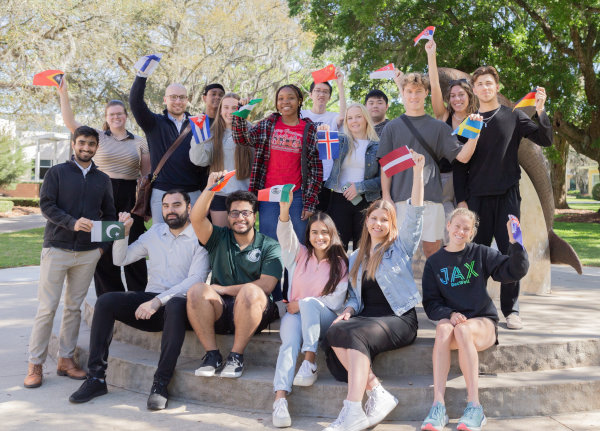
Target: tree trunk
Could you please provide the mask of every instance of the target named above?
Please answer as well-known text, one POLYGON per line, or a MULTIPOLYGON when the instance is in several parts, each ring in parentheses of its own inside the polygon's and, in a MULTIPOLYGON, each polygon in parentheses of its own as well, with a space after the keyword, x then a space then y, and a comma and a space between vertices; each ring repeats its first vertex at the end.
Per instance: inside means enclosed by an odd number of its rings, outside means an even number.
POLYGON ((555 158, 550 161, 551 178, 555 207, 557 209, 568 209, 569 207, 567 203, 566 170, 567 159, 568 157, 569 144, 564 138, 557 134, 554 134, 553 145, 557 153, 555 158))

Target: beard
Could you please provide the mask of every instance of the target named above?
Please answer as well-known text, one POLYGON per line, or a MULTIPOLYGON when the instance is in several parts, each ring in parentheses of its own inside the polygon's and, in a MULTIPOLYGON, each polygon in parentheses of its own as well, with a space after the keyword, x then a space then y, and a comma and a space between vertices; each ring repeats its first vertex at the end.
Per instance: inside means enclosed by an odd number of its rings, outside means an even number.
POLYGON ((234 232, 242 235, 248 233, 253 228, 253 224, 249 223, 240 230, 239 229, 241 228, 237 227, 238 228, 234 227, 235 224, 233 223, 230 224, 230 229, 234 232))
POLYGON ((188 215, 187 211, 183 214, 170 213, 163 217, 165 222, 171 229, 178 229, 184 226, 187 222, 189 218, 189 213, 188 215), (177 217, 169 219, 170 215, 174 215, 177 217))
POLYGON ((82 155, 82 154, 75 152, 73 153, 76 161, 79 162, 86 163, 91 161, 93 157, 93 155, 85 154, 82 155))

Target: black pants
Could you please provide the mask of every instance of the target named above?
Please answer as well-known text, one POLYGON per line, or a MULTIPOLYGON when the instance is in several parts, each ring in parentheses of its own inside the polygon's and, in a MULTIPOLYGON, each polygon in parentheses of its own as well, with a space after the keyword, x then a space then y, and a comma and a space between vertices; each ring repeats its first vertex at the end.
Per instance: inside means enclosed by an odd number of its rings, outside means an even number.
POLYGON ((363 227, 366 210, 369 205, 364 196, 361 202, 356 205, 354 205, 343 196, 343 194, 331 191, 328 213, 336 225, 345 249, 348 249, 349 242, 353 240, 353 250, 357 249, 363 227))
MULTIPOLYGON (((121 267, 113 265, 112 248, 112 244, 103 254, 98 262, 94 275, 94 281, 96 293, 98 297, 104 293, 109 292, 123 292, 126 290, 122 282, 121 275, 121 267)), ((128 212, 132 210, 135 203, 136 195, 136 180, 131 180, 111 179, 116 212, 128 212)), ((145 258, 124 267, 126 283, 128 291, 144 291, 147 283, 147 270, 145 258)), ((140 217, 132 215, 134 222, 131 228, 128 242, 130 244, 137 240, 146 230, 143 219, 140 217)))
POLYGON ((330 199, 331 191, 332 190, 326 187, 325 186, 325 182, 323 182, 322 185, 321 189, 318 196, 319 203, 317 207, 317 211, 327 212, 328 210, 330 199))
POLYGON ((158 294, 143 292, 108 292, 100 297, 96 302, 91 330, 88 365, 88 372, 90 376, 103 379, 106 373, 109 350, 115 319, 132 327, 149 332, 163 332, 161 342, 161 352, 157 370, 153 378, 167 384, 173 375, 184 340, 186 330, 191 329, 186 312, 186 298, 180 297, 173 297, 148 320, 137 320, 134 314, 139 305, 154 298, 158 294))
MULTIPOLYGON (((490 246, 494 237, 499 250, 502 254, 507 254, 509 243, 507 228, 508 215, 511 214, 520 218, 520 204, 521 198, 517 184, 506 191, 504 195, 480 196, 473 196, 467 200, 469 209, 477 213, 480 219, 480 224, 473 242, 485 245, 490 246)), ((513 312, 518 314, 519 310, 519 304, 518 300, 520 289, 520 282, 506 283, 501 284, 500 302, 503 315, 507 316, 513 312)))

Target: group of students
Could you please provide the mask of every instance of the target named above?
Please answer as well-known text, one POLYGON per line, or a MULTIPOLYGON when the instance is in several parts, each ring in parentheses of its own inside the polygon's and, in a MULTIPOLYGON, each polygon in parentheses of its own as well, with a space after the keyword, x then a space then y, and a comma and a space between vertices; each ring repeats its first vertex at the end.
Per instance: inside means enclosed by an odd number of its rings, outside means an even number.
POLYGON ((286 310, 280 325, 281 344, 274 379, 273 425, 283 428, 291 425, 287 399, 294 386, 310 386, 317 380, 316 353, 321 340, 329 369, 335 378, 349 383, 341 414, 326 430, 362 430, 380 423, 396 406, 399 401, 382 386, 370 365, 377 354, 411 344, 416 339, 418 324, 415 308, 421 301, 428 318, 438 321, 433 351, 434 403, 421 429, 441 431, 448 422, 443 400, 452 349, 459 350, 459 363, 467 385, 468 403, 457 429, 480 430, 486 420, 478 396, 478 352, 497 343, 498 313, 485 288, 489 276, 502 283, 501 308, 510 329, 522 328, 518 307, 519 281, 528 270, 527 252, 512 236, 506 215, 520 215, 518 144, 524 136, 543 146, 551 143, 551 126, 544 111, 545 91, 538 86, 534 119, 498 104, 499 75, 492 66, 481 67, 467 80, 451 81, 446 93, 440 87, 435 58, 435 41, 426 44, 430 75, 395 73, 406 114, 387 121, 388 96, 376 89, 368 93, 365 102, 346 105, 342 72, 336 71, 341 113, 325 111, 333 90, 329 82, 311 84, 312 110, 303 110, 304 92, 290 83, 275 92, 275 112, 254 124, 233 114, 245 101, 216 83, 206 86, 203 95, 213 137, 197 144, 189 131, 186 89, 175 83, 166 88, 163 114, 152 113, 143 100, 147 77, 139 73, 130 92, 130 107, 147 140, 126 131, 127 110, 121 101, 108 102, 105 126, 101 132, 75 122, 64 81, 59 90, 63 119, 73 133, 73 159, 50 169, 41 190, 41 208, 48 221, 41 261, 40 302, 30 342, 30 361, 25 387, 40 387, 52 321, 66 277, 65 313, 59 342, 59 374, 86 381, 69 399, 77 404, 107 393, 105 380, 109 347, 115 319, 145 331, 162 331, 161 354, 148 400, 148 409, 164 409, 168 401, 168 389, 187 329, 193 329, 206 352, 194 374, 200 376, 240 377, 244 368, 244 351, 251 338, 279 317, 278 301, 283 299, 286 310), (188 133, 155 178, 152 194, 152 227, 145 233, 142 219, 129 214, 135 200, 135 178, 156 168, 174 140, 188 133), (82 302, 94 271, 98 298, 93 316, 87 374, 73 362, 82 302), (90 243, 91 220, 115 220, 118 216, 128 235, 112 245, 90 243), (416 166, 388 178, 381 170, 377 160, 404 144, 409 147, 416 166), (319 160, 317 130, 340 130, 338 159, 319 160), (288 202, 257 202, 256 192, 280 184, 295 184, 288 202), (479 136, 464 141, 450 134, 467 116, 485 123, 479 136), (421 241, 426 258, 421 297, 412 273, 411 260, 421 241), (234 343, 225 361, 218 349, 215 334, 234 334, 234 343), (237 171, 222 191, 212 192, 211 187, 229 171, 237 171), (82 268, 76 254, 96 250, 102 250, 82 268), (430 89, 436 119, 425 114, 425 101, 430 89), (86 178, 93 171, 99 183, 89 190, 86 178), (126 266, 127 292, 120 280, 120 266, 126 266), (72 260, 58 272, 56 262, 65 263, 65 253, 72 260), (68 201, 71 196, 80 196, 80 206, 68 201), (295 375, 299 351, 305 356, 295 375), (500 251, 488 247, 494 237, 500 251), (254 229, 257 212, 260 230, 254 229))

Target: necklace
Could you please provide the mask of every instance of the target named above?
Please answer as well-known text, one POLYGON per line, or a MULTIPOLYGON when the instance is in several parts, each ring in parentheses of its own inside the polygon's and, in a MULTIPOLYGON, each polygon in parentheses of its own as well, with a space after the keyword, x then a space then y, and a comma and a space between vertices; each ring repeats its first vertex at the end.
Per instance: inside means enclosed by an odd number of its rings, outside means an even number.
MULTIPOLYGON (((499 111, 501 107, 500 105, 491 116, 487 118, 482 120, 483 122, 484 127, 487 127, 487 125, 494 117, 499 111)), ((477 113, 481 115, 479 111, 477 113)))
POLYGON ((454 119, 455 119, 460 123, 461 123, 465 120, 466 116, 464 118, 460 119, 456 116, 456 113, 454 113, 452 114, 454 119))

